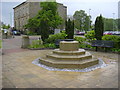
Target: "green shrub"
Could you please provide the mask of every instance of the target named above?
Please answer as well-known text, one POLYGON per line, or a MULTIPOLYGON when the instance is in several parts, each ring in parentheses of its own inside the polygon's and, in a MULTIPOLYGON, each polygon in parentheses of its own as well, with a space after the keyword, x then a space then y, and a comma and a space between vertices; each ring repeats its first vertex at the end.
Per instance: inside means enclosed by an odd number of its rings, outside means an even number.
POLYGON ((40 43, 42 43, 42 41, 40 40, 33 40, 29 47, 30 48, 44 48, 44 45, 40 43))
POLYGON ((82 37, 75 37, 74 39, 80 43, 83 43, 86 39, 82 37))
POLYGON ((56 43, 54 42, 58 39, 65 39, 67 35, 66 36, 65 32, 61 32, 63 33, 58 33, 54 35, 50 35, 48 39, 45 40, 45 43, 56 43))
POLYGON ((113 48, 112 51, 115 52, 120 52, 120 49, 113 48))
POLYGON ((49 43, 51 44, 45 44, 43 45, 47 48, 56 48, 56 45, 53 43, 49 43))
POLYGON ((120 48, 120 36, 112 35, 104 35, 102 38, 102 40, 113 41, 114 43, 114 48, 120 48))
POLYGON ((95 37, 95 32, 96 31, 93 30, 89 31, 84 35, 88 42, 91 42, 92 40, 96 40, 95 37))
POLYGON ((35 33, 29 30, 28 32, 27 30, 27 35, 37 35, 37 33, 35 33))
POLYGON ((78 45, 80 46, 78 47, 83 48, 95 48, 90 45, 91 44, 83 43, 82 43, 78 45))

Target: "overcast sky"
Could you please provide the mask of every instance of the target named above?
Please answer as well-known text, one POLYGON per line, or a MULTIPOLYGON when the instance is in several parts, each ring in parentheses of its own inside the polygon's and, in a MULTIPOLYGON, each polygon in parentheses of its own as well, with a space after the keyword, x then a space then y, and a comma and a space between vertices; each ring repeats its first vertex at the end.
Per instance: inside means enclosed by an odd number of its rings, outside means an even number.
MULTIPOLYGON (((73 15, 76 10, 85 10, 86 13, 89 14, 89 9, 92 9, 90 10, 90 14, 92 17, 93 24, 97 16, 99 16, 101 13, 103 17, 110 18, 118 18, 118 1, 120 0, 57 0, 57 2, 62 3, 66 6, 67 6, 67 14, 69 15, 73 15), (112 14, 115 13, 114 15, 112 14)), ((0 6, 1 6, 2 16, 1 14, 1 19, 4 23, 12 25, 11 24, 13 25, 13 7, 17 6, 19 4, 24 1, 27 1, 25 0, 1 0, 2 2, 0 6)))

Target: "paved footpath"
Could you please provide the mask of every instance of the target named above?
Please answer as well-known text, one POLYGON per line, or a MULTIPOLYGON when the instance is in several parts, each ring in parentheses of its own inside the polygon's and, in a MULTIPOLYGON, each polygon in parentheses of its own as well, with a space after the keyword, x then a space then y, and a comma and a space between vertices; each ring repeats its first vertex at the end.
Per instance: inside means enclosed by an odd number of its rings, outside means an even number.
POLYGON ((43 56, 47 53, 51 52, 51 50, 33 50, 21 49, 21 37, 19 36, 17 36, 14 38, 3 40, 3 52, 4 54, 2 56, 2 87, 5 88, 118 88, 118 55, 113 53, 109 53, 99 52, 90 51, 93 55, 104 60, 104 61, 109 65, 101 69, 97 69, 93 71, 89 72, 73 72, 55 71, 49 71, 41 67, 35 66, 37 65, 32 64, 32 61, 39 57, 43 56))

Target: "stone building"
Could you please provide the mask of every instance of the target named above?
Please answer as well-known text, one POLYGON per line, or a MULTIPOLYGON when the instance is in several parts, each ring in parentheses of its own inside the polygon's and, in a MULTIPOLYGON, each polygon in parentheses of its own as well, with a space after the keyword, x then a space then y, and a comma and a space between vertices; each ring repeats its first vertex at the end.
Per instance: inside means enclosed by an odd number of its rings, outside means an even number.
MULTIPOLYGON (((32 2, 26 1, 13 8, 14 10, 14 27, 18 30, 24 31, 24 27, 22 27, 26 24, 27 24, 28 19, 29 19, 37 15, 38 11, 42 9, 40 6, 40 2, 32 2)), ((65 21, 67 18, 67 7, 60 3, 58 3, 58 10, 57 10, 59 15, 61 16, 64 21, 61 29, 65 28, 65 21)))
POLYGON ((120 20, 120 0, 118 3, 118 17, 120 20))

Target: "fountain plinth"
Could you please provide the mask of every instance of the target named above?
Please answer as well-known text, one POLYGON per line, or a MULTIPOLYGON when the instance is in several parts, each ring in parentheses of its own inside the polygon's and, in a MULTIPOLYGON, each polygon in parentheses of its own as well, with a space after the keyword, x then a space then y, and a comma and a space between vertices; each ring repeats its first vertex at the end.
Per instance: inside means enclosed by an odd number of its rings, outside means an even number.
POLYGON ((96 65, 100 62, 99 61, 97 58, 93 58, 91 54, 88 52, 87 52, 83 49, 79 49, 79 45, 78 41, 73 41, 69 40, 67 41, 61 41, 60 44, 60 49, 57 49, 53 50, 54 51, 50 54, 48 54, 44 57, 41 57, 39 60, 40 63, 47 66, 57 68, 64 69, 68 68, 66 69, 82 69, 92 66, 96 65))
POLYGON ((77 41, 61 41, 60 44, 60 50, 67 51, 78 51, 79 47, 79 42, 77 41))

